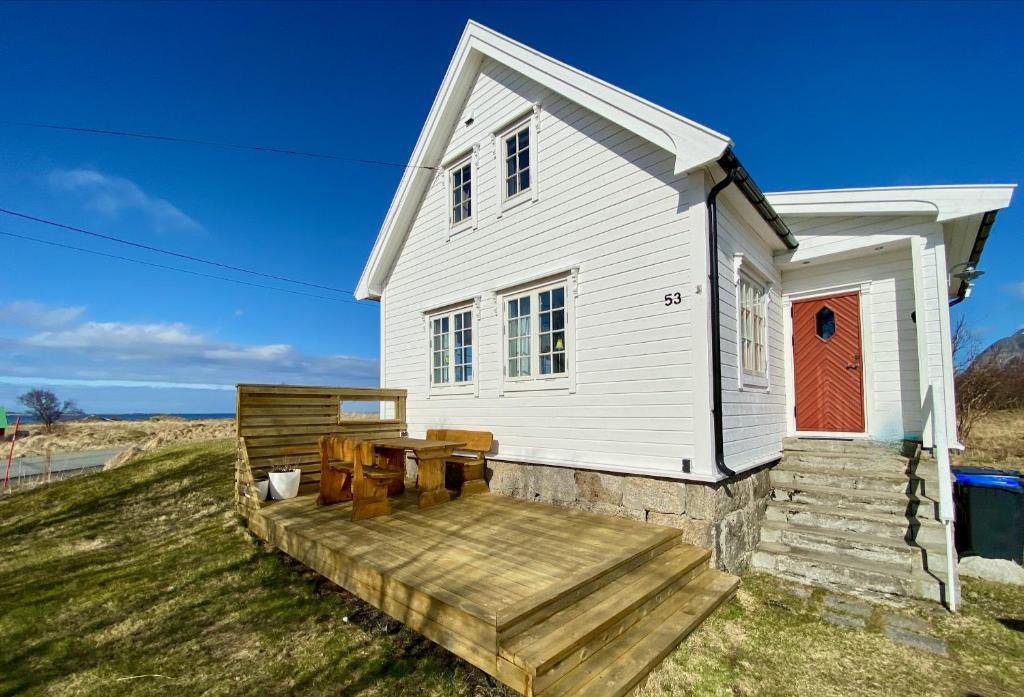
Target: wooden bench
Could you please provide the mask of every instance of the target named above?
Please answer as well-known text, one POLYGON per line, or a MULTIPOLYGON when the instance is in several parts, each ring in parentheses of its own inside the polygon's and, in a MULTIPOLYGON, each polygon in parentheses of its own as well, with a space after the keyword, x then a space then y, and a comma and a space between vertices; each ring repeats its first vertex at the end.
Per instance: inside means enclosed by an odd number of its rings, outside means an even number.
POLYGON ((467 443, 458 453, 448 457, 445 476, 445 488, 459 491, 460 497, 489 492, 484 476, 486 454, 491 450, 493 443, 493 436, 492 432, 451 429, 428 429, 427 438, 433 440, 457 441, 467 443))
POLYGON ((405 472, 377 467, 374 461, 373 443, 356 439, 324 436, 319 439, 321 458, 321 469, 320 492, 316 503, 323 505, 352 500, 352 521, 360 520, 391 513, 391 505, 388 499, 389 484, 397 480, 399 484, 404 481, 405 472))
POLYGON ((354 439, 323 436, 318 441, 320 457, 320 475, 319 490, 317 505, 327 505, 352 500, 352 481, 355 464, 355 447, 358 441, 354 439))

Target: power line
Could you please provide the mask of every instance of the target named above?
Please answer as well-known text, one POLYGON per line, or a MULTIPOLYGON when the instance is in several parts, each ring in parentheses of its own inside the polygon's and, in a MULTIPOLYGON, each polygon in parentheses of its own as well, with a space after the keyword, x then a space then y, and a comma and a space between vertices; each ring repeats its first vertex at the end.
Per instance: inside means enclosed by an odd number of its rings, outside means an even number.
POLYGON ((174 271, 191 275, 229 282, 258 288, 331 301, 362 306, 363 304, 355 301, 303 292, 289 289, 281 288, 200 272, 112 254, 66 244, 8 232, 0 230, 0 235, 95 255, 122 261, 130 262, 161 269, 174 271))
POLYGON ((64 229, 150 251, 164 254, 196 262, 210 265, 238 272, 245 273, 285 282, 352 295, 353 291, 297 280, 272 274, 234 266, 194 256, 176 252, 100 233, 15 211, 0 208, 0 213, 64 229))
POLYGON ((283 154, 297 156, 362 164, 369 164, 402 168, 419 168, 433 170, 438 168, 431 166, 406 164, 381 160, 357 158, 353 157, 274 147, 232 143, 164 135, 53 124, 26 122, 4 121, 3 124, 23 127, 134 138, 179 143, 283 154))

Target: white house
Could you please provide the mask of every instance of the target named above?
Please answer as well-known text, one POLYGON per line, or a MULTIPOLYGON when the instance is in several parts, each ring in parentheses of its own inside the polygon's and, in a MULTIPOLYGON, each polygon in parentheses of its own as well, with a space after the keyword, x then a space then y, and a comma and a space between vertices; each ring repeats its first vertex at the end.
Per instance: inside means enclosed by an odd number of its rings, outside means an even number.
POLYGON ((730 138, 583 72, 470 21, 449 66, 357 287, 357 298, 379 300, 381 315, 381 386, 408 389, 407 419, 414 433, 445 426, 494 432, 492 489, 693 528, 694 539, 717 548, 724 567, 750 558, 768 496, 767 465, 780 461, 786 437, 811 436, 880 441, 920 440, 932 448, 935 419, 942 420, 955 447, 949 305, 964 299, 998 210, 1008 206, 1014 186, 988 185, 799 191, 763 194, 737 158, 730 138), (687 504, 667 504, 629 492, 666 486, 684 480, 687 504), (718 482, 734 482, 745 494, 719 494, 718 482))

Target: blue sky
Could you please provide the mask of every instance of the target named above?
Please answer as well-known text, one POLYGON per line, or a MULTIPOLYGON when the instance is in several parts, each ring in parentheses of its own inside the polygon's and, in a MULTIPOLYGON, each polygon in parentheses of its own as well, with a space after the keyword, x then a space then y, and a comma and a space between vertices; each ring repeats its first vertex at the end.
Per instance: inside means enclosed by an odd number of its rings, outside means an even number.
MULTIPOLYGON (((467 18, 474 18, 527 44, 733 137, 741 159, 765 190, 918 184, 1020 182, 1024 177, 1024 4, 925 4, 416 3, 412 4, 4 4, 0 5, 2 120, 43 122, 265 145, 405 163, 467 18)), ((233 409, 232 384, 241 381, 376 384, 379 335, 376 306, 291 295, 148 268, 0 236, 0 404, 10 408, 27 385, 50 385, 89 411, 224 411, 233 409)), ((144 243, 330 286, 353 289, 402 171, 396 168, 0 125, 0 206, 144 243)), ((986 342, 1020 329, 1024 304, 1024 210, 1020 201, 1001 214, 981 264, 987 272, 962 310, 986 342)), ((223 272, 0 215, 0 230, 206 272, 223 272)))

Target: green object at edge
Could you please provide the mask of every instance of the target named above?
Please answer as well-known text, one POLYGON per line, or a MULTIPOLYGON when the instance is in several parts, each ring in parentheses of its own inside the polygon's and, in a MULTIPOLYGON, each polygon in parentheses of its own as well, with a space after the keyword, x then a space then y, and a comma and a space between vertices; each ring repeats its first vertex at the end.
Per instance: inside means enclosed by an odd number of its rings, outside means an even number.
POLYGON ((9 425, 6 414, 6 411, 4 407, 0 407, 0 429, 6 429, 9 425))

